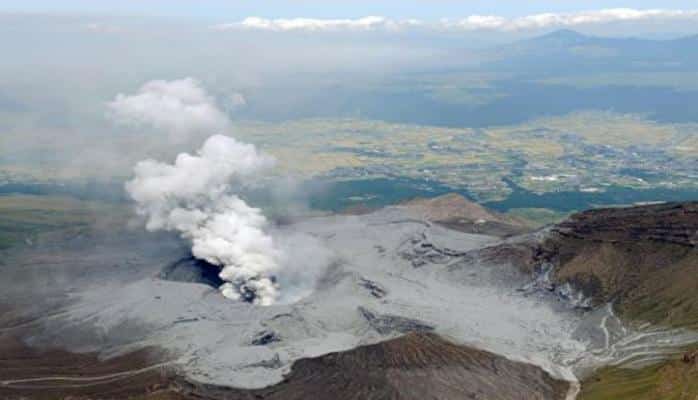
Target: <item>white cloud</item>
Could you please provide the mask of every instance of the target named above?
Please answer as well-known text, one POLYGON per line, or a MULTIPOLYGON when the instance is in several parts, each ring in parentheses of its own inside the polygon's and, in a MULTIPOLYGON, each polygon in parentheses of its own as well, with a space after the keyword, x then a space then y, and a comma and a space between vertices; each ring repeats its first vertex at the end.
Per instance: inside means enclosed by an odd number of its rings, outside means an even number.
POLYGON ((282 19, 269 19, 257 17, 249 17, 237 23, 224 24, 215 26, 214 29, 222 30, 241 29, 274 31, 278 32, 287 31, 374 31, 379 30, 392 31, 422 25, 421 21, 412 19, 404 20, 396 20, 378 16, 367 16, 356 19, 318 19, 304 18, 282 19))
MULTIPOLYGON (((574 13, 549 13, 539 14, 510 19, 498 17, 483 17, 479 16, 467 18, 456 22, 454 26, 472 30, 483 29, 493 29, 509 31, 520 30, 571 27, 586 25, 631 21, 681 19, 698 19, 698 11, 672 10, 640 10, 623 8, 621 9, 607 9, 574 13)), ((447 22, 445 27, 450 27, 447 22)))
POLYGON ((133 95, 118 94, 108 105, 112 118, 121 124, 138 127, 152 128, 169 133, 173 139, 184 139, 195 133, 212 133, 224 131, 229 125, 229 120, 219 109, 212 98, 206 92, 197 81, 191 78, 169 81, 159 80, 151 81, 145 84, 133 95))
POLYGON ((466 31, 485 30, 512 31, 570 27, 627 21, 640 21, 655 20, 659 21, 678 20, 698 20, 698 10, 678 10, 617 8, 567 13, 545 13, 513 18, 489 15, 474 15, 459 19, 443 19, 437 22, 430 22, 413 19, 394 19, 377 16, 371 16, 355 19, 317 19, 305 18, 283 19, 269 19, 257 17, 249 17, 239 22, 219 25, 213 28, 219 30, 257 30, 279 32, 297 31, 318 32, 369 31, 403 31, 416 28, 437 31, 466 31))

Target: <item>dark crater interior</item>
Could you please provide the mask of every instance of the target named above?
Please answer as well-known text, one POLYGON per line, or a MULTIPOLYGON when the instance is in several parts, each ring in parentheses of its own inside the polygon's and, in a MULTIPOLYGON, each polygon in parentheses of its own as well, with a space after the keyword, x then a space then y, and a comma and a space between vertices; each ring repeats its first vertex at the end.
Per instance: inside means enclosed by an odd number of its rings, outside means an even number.
POLYGON ((214 288, 218 288, 225 282, 219 277, 220 267, 209 263, 203 260, 198 259, 190 255, 166 266, 162 270, 159 275, 160 279, 179 282, 183 282, 203 284, 210 286, 214 288))

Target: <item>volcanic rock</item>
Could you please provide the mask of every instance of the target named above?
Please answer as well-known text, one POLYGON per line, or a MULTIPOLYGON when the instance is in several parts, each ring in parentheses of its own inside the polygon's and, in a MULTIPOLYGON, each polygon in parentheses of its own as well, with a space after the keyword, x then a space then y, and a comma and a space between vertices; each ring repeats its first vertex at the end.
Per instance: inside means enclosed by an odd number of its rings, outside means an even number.
POLYGON ((385 297, 387 294, 387 290, 383 286, 378 283, 364 278, 360 278, 359 285, 368 290, 370 294, 374 297, 379 299, 385 297))
POLYGON ((416 320, 408 318, 392 315, 383 315, 375 313, 363 307, 359 307, 358 310, 362 317, 367 321, 371 328, 380 334, 385 335, 396 333, 426 332, 433 331, 434 327, 428 325, 416 320))
POLYGON ((272 343, 281 341, 281 339, 277 333, 273 331, 269 331, 265 330, 257 333, 254 338, 251 342, 252 345, 263 346, 267 345, 272 343))

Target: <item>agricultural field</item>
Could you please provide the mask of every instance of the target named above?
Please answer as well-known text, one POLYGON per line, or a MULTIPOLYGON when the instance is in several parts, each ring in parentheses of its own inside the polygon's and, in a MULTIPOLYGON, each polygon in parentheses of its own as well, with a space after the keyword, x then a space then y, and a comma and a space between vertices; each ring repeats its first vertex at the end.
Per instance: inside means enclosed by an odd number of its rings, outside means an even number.
POLYGON ((385 177, 404 177, 435 181, 457 189, 465 189, 478 200, 489 201, 505 198, 512 188, 504 182, 505 177, 522 188, 537 193, 546 193, 560 191, 602 192, 611 186, 639 189, 680 187, 685 188, 698 188, 695 170, 698 160, 695 141, 698 125, 688 124, 681 125, 656 123, 640 116, 607 112, 580 112, 561 117, 543 118, 517 125, 482 128, 451 128, 390 123, 355 119, 327 120, 304 120, 281 123, 240 123, 234 128, 238 136, 259 146, 277 157, 279 170, 305 176, 321 176, 339 180, 385 177))
MULTIPOLYGON (((616 191, 644 191, 645 195, 636 199, 634 195, 586 202, 579 209, 599 204, 611 204, 664 199, 665 193, 678 190, 688 193, 676 195, 677 199, 688 198, 698 191, 698 124, 680 124, 658 123, 640 115, 586 111, 561 116, 540 118, 519 124, 476 128, 468 127, 458 128, 410 124, 351 118, 305 119, 282 122, 234 121, 229 131, 239 140, 254 144, 277 160, 275 174, 292 176, 300 181, 320 180, 334 182, 397 178, 446 187, 484 203, 501 202, 520 192, 535 196, 554 196, 558 193, 577 193, 582 196, 603 197, 605 193, 616 191)), ((196 148, 205 137, 197 134, 182 143, 164 148, 151 138, 119 137, 108 143, 111 148, 124 148, 122 159, 105 157, 96 169, 86 165, 41 158, 41 163, 21 162, 0 158, 0 182, 26 182, 60 184, 87 180, 112 181, 117 187, 129 177, 136 162, 150 154, 154 159, 171 160, 180 152, 196 148)), ((529 202, 505 208, 552 208, 529 202)))

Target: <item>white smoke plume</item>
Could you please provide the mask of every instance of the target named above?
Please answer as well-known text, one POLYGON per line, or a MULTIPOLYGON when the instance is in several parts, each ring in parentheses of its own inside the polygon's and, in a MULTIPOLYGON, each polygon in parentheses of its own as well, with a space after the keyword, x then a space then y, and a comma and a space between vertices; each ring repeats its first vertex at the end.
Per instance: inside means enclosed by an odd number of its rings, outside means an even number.
POLYGON ((253 175, 258 174, 273 164, 270 158, 263 156, 251 145, 242 143, 224 135, 214 135, 208 139, 195 155, 184 153, 177 156, 173 165, 146 159, 135 166, 135 177, 125 185, 128 192, 138 205, 137 212, 147 218, 147 229, 152 231, 161 230, 177 231, 192 243, 192 255, 222 268, 219 276, 228 283, 220 289, 226 297, 236 299, 252 299, 262 305, 272 304, 278 297, 278 287, 273 278, 278 271, 280 254, 274 245, 272 237, 266 233, 267 220, 259 209, 251 207, 231 192, 236 184, 253 175))
POLYGON ((169 81, 159 80, 151 81, 145 84, 133 95, 118 94, 114 100, 108 104, 110 115, 116 122, 127 126, 151 128, 169 133, 172 140, 184 140, 196 133, 209 133, 222 131, 229 128, 229 120, 219 109, 212 98, 206 92, 197 81, 191 78, 169 81))
MULTIPOLYGON (((290 286, 287 298, 294 300, 307 292, 308 283, 314 279, 317 269, 327 264, 329 256, 314 238, 300 235, 285 237, 277 244, 269 233, 268 220, 259 209, 250 206, 234 193, 243 185, 268 171, 274 164, 274 159, 259 152, 253 145, 242 143, 228 136, 213 134, 195 154, 180 153, 172 164, 151 160, 140 161, 135 167, 134 176, 126 185, 126 190, 137 205, 137 212, 146 218, 146 229, 153 231, 164 230, 177 232, 192 243, 192 253, 195 257, 221 267, 220 277, 227 282, 220 289, 223 295, 229 298, 250 301, 260 305, 270 305, 280 299, 280 280, 290 286)), ((131 118, 133 123, 176 129, 200 129, 206 126, 219 131, 229 128, 230 124, 197 82, 192 79, 169 82, 156 80, 145 85, 134 96, 120 95, 108 106, 122 118, 131 118)))

